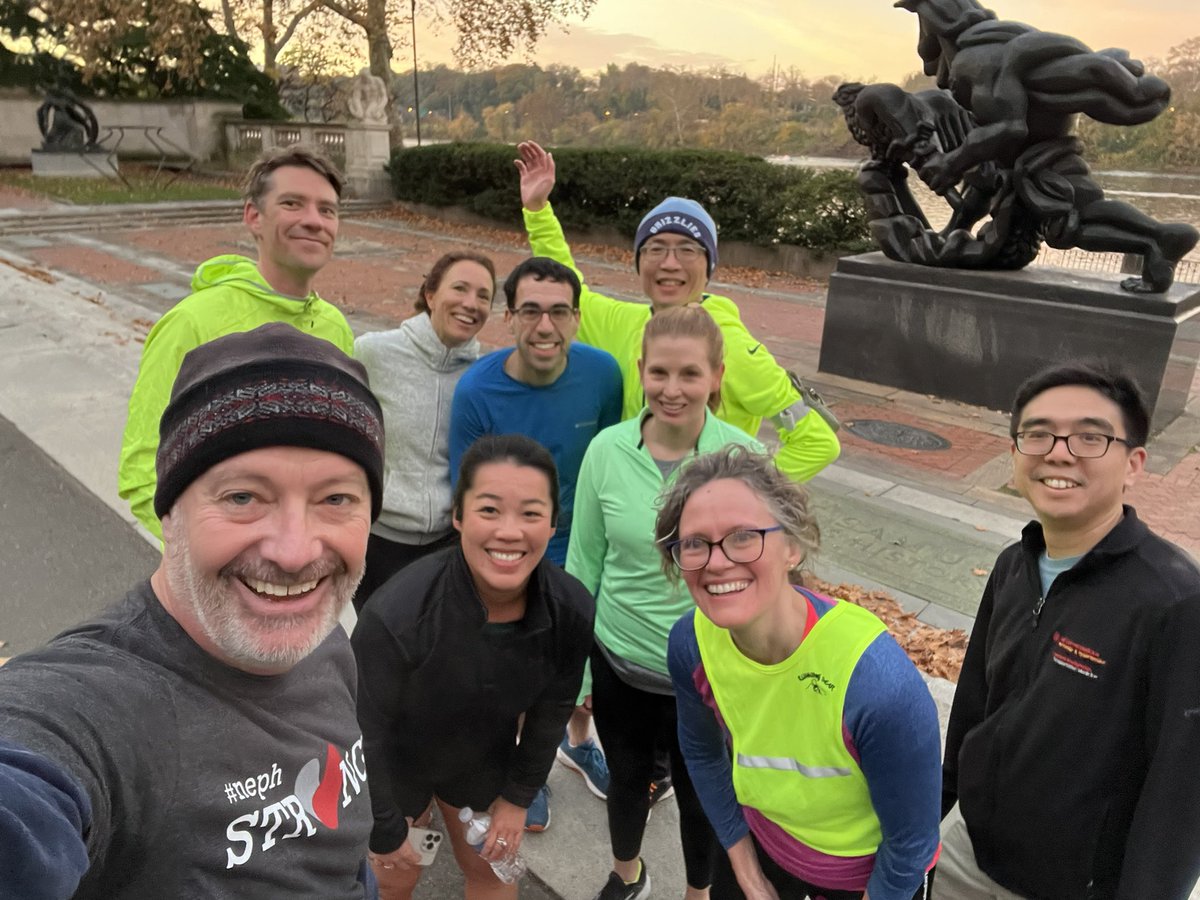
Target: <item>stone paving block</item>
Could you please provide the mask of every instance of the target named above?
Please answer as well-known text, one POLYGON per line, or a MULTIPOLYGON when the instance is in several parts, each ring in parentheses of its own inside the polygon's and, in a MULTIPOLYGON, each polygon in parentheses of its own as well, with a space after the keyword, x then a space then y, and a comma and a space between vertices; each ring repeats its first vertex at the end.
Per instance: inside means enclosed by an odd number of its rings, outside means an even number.
POLYGON ((889 500, 918 508, 943 518, 960 522, 982 530, 980 534, 995 534, 1005 542, 1019 539, 1025 522, 953 500, 942 498, 925 491, 921 491, 902 485, 897 485, 883 495, 889 500))
POLYGON ((975 615, 984 581, 975 571, 989 572, 996 555, 996 548, 940 525, 931 514, 923 522, 910 510, 897 510, 877 501, 842 495, 830 495, 813 486, 812 506, 822 530, 822 559, 842 566, 889 589, 903 590, 917 598, 936 603, 969 615, 975 615))
POLYGON ((193 270, 200 262, 215 255, 235 253, 254 257, 255 245, 242 224, 238 222, 225 225, 162 226, 153 228, 128 230, 105 235, 112 244, 120 243, 128 248, 152 252, 163 259, 171 260, 189 271, 193 270))
POLYGON ((924 599, 915 596, 893 586, 881 583, 865 577, 860 572, 849 570, 843 566, 832 562, 818 554, 811 567, 816 577, 833 585, 846 584, 853 584, 870 591, 883 591, 893 598, 903 611, 913 614, 919 618, 926 610, 935 605, 924 599))
POLYGON ((170 281, 140 285, 140 290, 157 298, 168 301, 173 304, 184 298, 190 291, 190 285, 185 283, 170 281))
POLYGON ((928 677, 923 674, 928 688, 937 708, 941 737, 941 744, 944 752, 948 721, 955 689, 955 684, 945 679, 928 677))
POLYGON ((976 486, 991 491, 996 491, 1008 484, 1011 480, 1012 474, 1012 461, 1010 453, 1006 452, 996 456, 962 479, 963 487, 969 489, 976 486))
POLYGON ((52 241, 42 237, 31 235, 13 235, 4 239, 4 243, 18 250, 26 250, 47 247, 52 245, 52 241))
POLYGON ((158 281, 163 277, 159 269, 138 264, 93 247, 56 245, 30 251, 29 256, 41 264, 56 270, 67 272, 92 282, 114 287, 133 284, 143 284, 158 281))
MULTIPOLYGON (((928 604, 918 616, 919 620, 936 628, 949 629, 959 629, 970 635, 974 621, 974 617, 936 604, 928 604)), ((980 591, 981 597, 984 585, 980 584, 980 591)))
POLYGON ((812 480, 823 487, 828 484, 870 496, 880 495, 890 490, 896 486, 895 482, 857 471, 844 465, 833 463, 823 470, 812 480))
POLYGON ((859 394, 882 399, 889 398, 897 392, 896 388, 853 379, 829 373, 818 373, 812 376, 822 384, 838 393, 849 395, 859 394))

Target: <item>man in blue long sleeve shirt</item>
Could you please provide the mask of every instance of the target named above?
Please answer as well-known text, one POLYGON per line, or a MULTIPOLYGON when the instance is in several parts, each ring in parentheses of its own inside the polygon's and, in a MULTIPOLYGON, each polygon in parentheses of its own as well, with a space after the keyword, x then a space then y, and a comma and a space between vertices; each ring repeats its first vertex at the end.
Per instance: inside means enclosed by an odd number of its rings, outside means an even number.
MULTIPOLYGON (((565 562, 570 535, 576 483, 585 451, 595 434, 621 420, 622 378, 617 361, 607 352, 573 341, 579 326, 580 281, 572 269, 546 257, 531 257, 515 267, 505 282, 506 305, 505 320, 515 340, 515 348, 499 350, 480 359, 462 376, 455 390, 451 416, 449 455, 452 487, 457 481, 459 462, 472 443, 484 434, 519 433, 534 439, 550 451, 559 473, 560 510, 556 532, 545 556, 561 567, 565 562)), ((585 696, 568 723, 567 734, 558 752, 558 759, 583 777, 592 792, 603 798, 607 792, 608 770, 602 753, 590 737, 590 698, 585 696)), ((542 831, 549 823, 548 795, 544 787, 530 809, 526 828, 542 831)), ((591 678, 585 676, 584 695, 591 678)))

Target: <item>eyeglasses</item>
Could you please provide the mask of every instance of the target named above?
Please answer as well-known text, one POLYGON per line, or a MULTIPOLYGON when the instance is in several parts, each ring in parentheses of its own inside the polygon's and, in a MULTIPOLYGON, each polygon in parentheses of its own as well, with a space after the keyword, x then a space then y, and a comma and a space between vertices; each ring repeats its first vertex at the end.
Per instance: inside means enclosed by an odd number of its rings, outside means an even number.
POLYGON ((751 563, 760 559, 764 551, 766 533, 783 530, 781 525, 759 529, 739 529, 714 542, 698 537, 690 537, 670 542, 667 546, 675 565, 682 571, 694 571, 704 568, 709 562, 713 547, 720 547, 727 560, 734 563, 751 563))
POLYGON ((1077 458, 1099 458, 1105 456, 1113 442, 1119 442, 1130 447, 1134 446, 1129 440, 1101 433, 1087 432, 1059 435, 1044 431, 1025 431, 1014 434, 1014 440, 1018 451, 1024 455, 1043 456, 1052 452, 1058 441, 1063 441, 1071 455, 1077 458))
POLYGON ((544 315, 548 315, 553 323, 557 325, 563 325, 570 321, 577 312, 573 307, 565 305, 556 305, 548 309, 529 304, 510 310, 523 325, 532 325, 538 323, 544 315))
POLYGON ((677 261, 682 264, 693 262, 702 256, 705 252, 704 248, 694 244, 669 245, 661 244, 648 244, 640 248, 639 252, 643 258, 657 262, 665 260, 668 254, 673 253, 677 261))

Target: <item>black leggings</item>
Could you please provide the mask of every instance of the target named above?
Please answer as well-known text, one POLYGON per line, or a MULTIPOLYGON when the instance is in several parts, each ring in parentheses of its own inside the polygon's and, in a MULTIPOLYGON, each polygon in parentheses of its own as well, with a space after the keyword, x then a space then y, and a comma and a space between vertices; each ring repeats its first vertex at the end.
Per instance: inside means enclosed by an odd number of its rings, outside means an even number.
MULTIPOLYGON (((775 888, 781 900, 861 900, 864 892, 824 888, 804 881, 785 870, 766 853, 756 839, 751 835, 759 864, 766 878, 775 888)), ((738 884, 727 854, 722 852, 716 862, 709 900, 744 900, 744 894, 738 884)), ((933 878, 933 869, 927 873, 922 885, 913 896, 912 900, 928 900, 933 878)))
POLYGON ((656 749, 668 750, 680 821, 680 835, 688 885, 701 890, 711 884, 714 861, 722 852, 697 796, 681 753, 676 730, 676 705, 674 697, 647 692, 628 686, 618 677, 597 647, 591 652, 593 717, 608 763, 610 775, 607 810, 611 846, 614 857, 625 862, 639 857, 649 806, 649 786, 654 773, 656 749))

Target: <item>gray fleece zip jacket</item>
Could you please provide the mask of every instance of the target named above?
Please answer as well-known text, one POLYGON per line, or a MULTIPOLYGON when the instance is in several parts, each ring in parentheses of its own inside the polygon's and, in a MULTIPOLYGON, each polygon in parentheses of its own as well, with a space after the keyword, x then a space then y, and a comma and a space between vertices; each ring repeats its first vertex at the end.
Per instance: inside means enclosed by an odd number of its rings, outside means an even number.
POLYGON ((372 532, 383 538, 405 544, 424 544, 443 536, 451 528, 451 495, 448 452, 451 403, 458 378, 481 354, 477 339, 455 348, 447 348, 436 335, 428 313, 419 313, 392 330, 365 334, 355 339, 354 356, 367 368, 371 386, 383 409, 385 430, 385 465, 382 513, 372 532))

